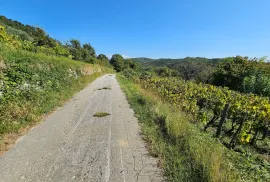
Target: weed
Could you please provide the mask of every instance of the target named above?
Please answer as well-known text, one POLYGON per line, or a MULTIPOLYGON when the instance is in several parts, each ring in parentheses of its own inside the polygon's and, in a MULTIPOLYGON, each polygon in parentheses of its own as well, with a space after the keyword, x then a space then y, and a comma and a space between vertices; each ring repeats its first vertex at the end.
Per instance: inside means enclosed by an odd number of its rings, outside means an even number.
POLYGON ((97 117, 105 117, 111 114, 108 113, 106 112, 97 112, 92 116, 97 117))

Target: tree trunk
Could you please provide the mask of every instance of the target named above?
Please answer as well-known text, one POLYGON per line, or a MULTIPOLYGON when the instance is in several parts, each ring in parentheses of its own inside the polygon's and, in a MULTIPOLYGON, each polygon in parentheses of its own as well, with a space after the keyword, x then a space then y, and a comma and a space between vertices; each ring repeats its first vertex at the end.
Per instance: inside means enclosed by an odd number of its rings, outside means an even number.
POLYGON ((222 127, 226 119, 228 110, 229 110, 229 104, 226 104, 224 109, 219 123, 218 126, 216 134, 217 139, 220 135, 222 130, 222 127))
POLYGON ((262 139, 263 140, 267 137, 268 133, 268 127, 266 127, 265 129, 264 127, 262 139))
POLYGON ((204 128, 204 131, 206 131, 208 127, 210 127, 218 118, 218 116, 214 115, 212 119, 208 122, 204 128))
POLYGON ((229 147, 233 149, 235 146, 235 140, 237 136, 241 131, 243 127, 244 123, 246 119, 247 113, 246 113, 240 124, 240 125, 237 130, 234 134, 229 144, 229 147))
POLYGON ((256 143, 257 137, 259 132, 259 128, 256 128, 255 134, 254 135, 251 141, 251 145, 257 144, 256 143))

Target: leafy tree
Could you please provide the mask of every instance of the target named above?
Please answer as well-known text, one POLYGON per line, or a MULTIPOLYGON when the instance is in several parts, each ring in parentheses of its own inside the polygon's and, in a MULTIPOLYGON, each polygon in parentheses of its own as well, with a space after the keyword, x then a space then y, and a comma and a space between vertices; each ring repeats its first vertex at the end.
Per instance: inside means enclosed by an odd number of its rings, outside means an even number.
POLYGON ((96 57, 96 53, 94 48, 88 43, 87 44, 83 44, 83 49, 85 50, 85 54, 86 52, 89 56, 93 57, 96 57))
POLYGON ((249 61, 247 57, 244 57, 239 56, 232 58, 228 58, 221 62, 216 71, 213 75, 214 79, 213 80, 213 84, 219 86, 225 86, 230 88, 231 89, 236 90, 240 90, 242 84, 244 80, 244 78, 252 74, 252 72, 255 72, 257 68, 256 69, 256 64, 253 64, 256 62, 249 61))
POLYGON ((44 46, 52 48, 56 46, 57 45, 57 41, 47 35, 47 33, 41 28, 37 27, 36 29, 37 33, 37 37, 35 41, 34 41, 36 46, 44 46))
POLYGON ((245 77, 241 86, 242 86, 241 91, 245 92, 246 93, 252 93, 263 96, 267 96, 270 97, 270 76, 260 71, 256 73, 255 73, 252 75, 245 77))
POLYGON ((98 59, 105 62, 109 62, 109 60, 107 56, 103 54, 99 54, 97 57, 97 59, 98 59))
POLYGON ((82 56, 83 58, 82 53, 83 55, 82 50, 82 49, 80 41, 75 39, 73 39, 69 41, 66 46, 67 46, 72 56, 72 59, 77 60, 81 60, 83 59, 82 56))
POLYGON ((128 68, 130 68, 134 70, 138 69, 139 67, 139 63, 131 60, 132 59, 129 59, 125 62, 127 62, 128 68))
POLYGON ((70 47, 71 47, 75 49, 80 50, 82 48, 81 45, 80 41, 75 39, 71 39, 73 40, 70 40, 70 45, 69 43, 70 47))
POLYGON ((167 67, 171 70, 172 76, 176 76, 186 80, 194 80, 198 82, 209 83, 212 81, 212 74, 219 62, 221 62, 223 59, 216 58, 210 59, 199 57, 185 57, 187 58, 179 59, 160 59, 138 58, 132 58, 133 61, 141 63, 143 66, 158 67, 162 67, 166 66, 167 67))
POLYGON ((252 93, 265 96, 270 96, 270 82, 269 63, 265 63, 263 59, 259 59, 255 58, 253 59, 249 59, 245 57, 238 56, 233 58, 229 58, 224 61, 219 65, 217 70, 213 74, 214 79, 213 80, 213 84, 219 86, 225 86, 230 88, 230 89, 239 91, 247 93, 252 93))
POLYGON ((114 54, 110 60, 110 64, 114 67, 117 72, 119 72, 123 70, 125 66, 124 59, 120 54, 114 54))
POLYGON ((183 64, 178 65, 177 69, 178 69, 181 74, 181 76, 184 78, 182 79, 189 80, 194 79, 201 71, 201 66, 194 61, 186 60, 181 63, 183 64))
POLYGON ((170 77, 171 75, 171 70, 167 67, 163 67, 159 68, 156 68, 155 71, 156 72, 158 76, 165 77, 170 77))

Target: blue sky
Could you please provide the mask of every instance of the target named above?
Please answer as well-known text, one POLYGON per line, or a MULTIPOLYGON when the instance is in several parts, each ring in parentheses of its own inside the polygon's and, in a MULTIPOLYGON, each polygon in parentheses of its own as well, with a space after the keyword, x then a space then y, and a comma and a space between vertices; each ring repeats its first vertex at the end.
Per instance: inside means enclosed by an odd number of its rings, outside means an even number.
POLYGON ((1 2, 0 9, 0 13, 8 17, 22 22, 26 24, 37 25, 43 28, 54 38, 64 41, 74 38, 78 39, 83 43, 88 42, 92 44, 98 53, 103 53, 107 55, 111 55, 117 53, 131 57, 172 58, 177 58, 189 56, 194 57, 198 56, 205 57, 222 57, 240 55, 254 57, 270 56, 270 0, 162 0, 81 0, 72 1, 68 0, 11 0, 1 2))

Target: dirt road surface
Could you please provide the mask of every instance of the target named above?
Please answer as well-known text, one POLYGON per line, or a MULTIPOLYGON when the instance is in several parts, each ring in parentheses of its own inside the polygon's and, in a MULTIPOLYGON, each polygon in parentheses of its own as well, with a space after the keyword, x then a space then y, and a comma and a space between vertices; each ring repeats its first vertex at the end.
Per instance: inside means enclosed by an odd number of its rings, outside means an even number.
POLYGON ((105 75, 96 80, 83 90, 77 94, 68 102, 63 107, 59 108, 40 124, 34 128, 27 134, 19 139, 13 147, 0 158, 0 182, 7 182, 30 181, 36 182, 40 181, 57 182, 79 181, 102 182, 152 182, 156 182, 163 181, 162 172, 157 166, 158 160, 150 156, 147 151, 145 143, 141 138, 138 122, 125 97, 114 75, 105 75), (109 116, 98 118, 92 116, 97 112, 106 112, 111 114, 109 116), (101 89, 107 87, 112 89, 101 89))

